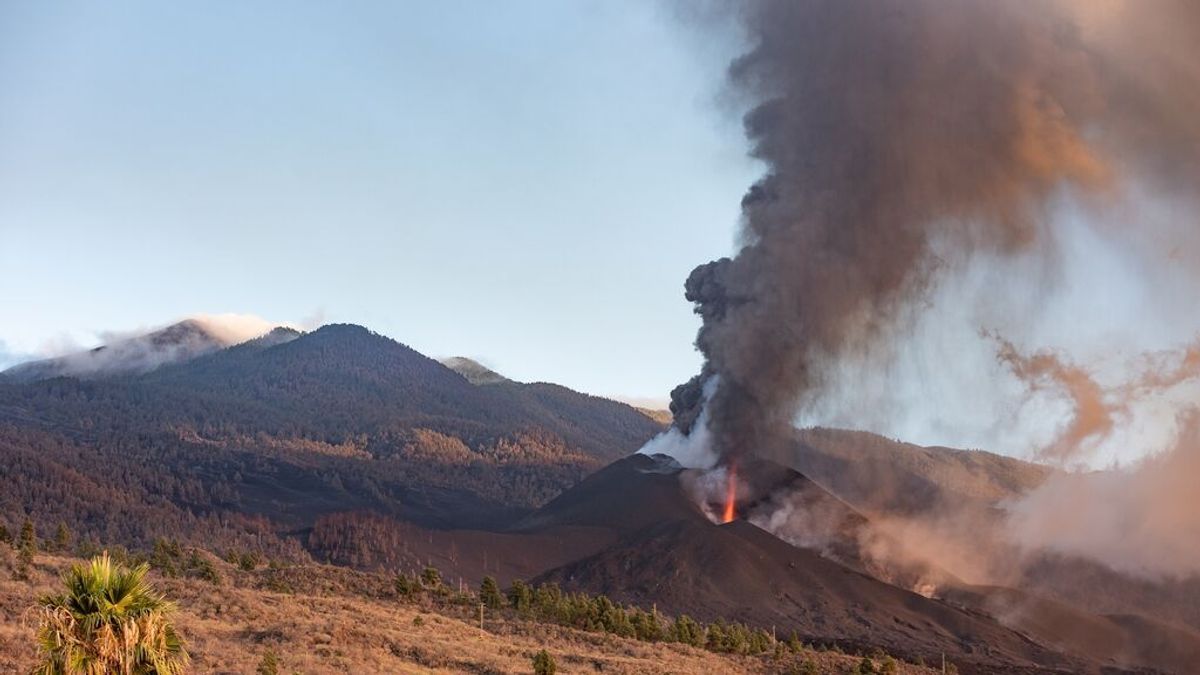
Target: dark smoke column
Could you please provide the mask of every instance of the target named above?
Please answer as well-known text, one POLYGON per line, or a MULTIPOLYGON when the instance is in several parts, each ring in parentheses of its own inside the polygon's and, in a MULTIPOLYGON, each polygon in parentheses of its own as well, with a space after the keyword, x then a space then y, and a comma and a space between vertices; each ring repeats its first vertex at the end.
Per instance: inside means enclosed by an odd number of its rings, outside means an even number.
POLYGON ((974 0, 767 0, 742 3, 736 13, 750 37, 750 49, 729 67, 729 87, 750 109, 744 120, 752 155, 766 163, 767 173, 742 199, 744 248, 734 257, 700 265, 686 281, 686 295, 704 321, 696 342, 707 361, 702 373, 671 393, 676 427, 689 434, 702 404, 701 386, 710 376, 719 376, 719 385, 706 405, 717 451, 726 462, 748 453, 776 457, 789 437, 800 397, 819 389, 820 361, 842 359, 867 346, 907 303, 920 298, 942 261, 982 250, 1002 255, 1049 245, 1050 207, 1053 199, 1114 193, 1126 169, 1152 181, 1162 167, 1194 177, 1198 137, 1194 69, 1131 72, 1128 63, 1153 64, 1157 56, 1134 41, 1132 46, 1099 30, 1115 22, 1092 11, 1136 13, 1135 27, 1171 27, 1180 50, 1195 55, 1200 14, 1186 3, 1151 0, 1116 9, 1114 3, 974 0), (1190 101, 1168 100, 1177 86, 1191 85, 1190 101))

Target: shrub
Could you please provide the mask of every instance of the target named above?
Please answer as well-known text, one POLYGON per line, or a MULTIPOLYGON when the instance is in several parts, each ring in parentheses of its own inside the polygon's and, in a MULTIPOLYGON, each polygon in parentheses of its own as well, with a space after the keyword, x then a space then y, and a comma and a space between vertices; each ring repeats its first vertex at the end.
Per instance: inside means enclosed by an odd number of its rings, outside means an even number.
POLYGON ((532 659, 532 663, 534 675, 555 675, 557 668, 556 662, 552 655, 543 649, 536 653, 532 659))
POLYGON ((439 588, 442 584, 442 577, 440 571, 436 568, 432 566, 428 566, 423 569, 420 579, 423 585, 428 588, 439 588))
POLYGON ((36 672, 49 673, 83 672, 110 673, 155 673, 159 675, 174 675, 184 672, 189 657, 169 618, 175 608, 153 589, 145 579, 149 568, 145 563, 131 570, 103 555, 85 564, 74 566, 62 579, 67 591, 59 595, 42 597, 39 610, 38 644, 41 661, 36 672))
POLYGON ((855 671, 861 675, 871 675, 875 673, 875 669, 874 664, 871 659, 867 657, 863 657, 855 671))
POLYGON ((211 561, 193 549, 190 553, 186 565, 187 573, 192 576, 209 582, 213 584, 221 584, 221 578, 218 571, 211 561))
POLYGON ((416 581, 403 573, 398 573, 395 578, 394 585, 397 594, 405 598, 410 597, 418 591, 419 587, 416 581))
POLYGON ((895 659, 890 656, 885 656, 882 660, 878 672, 884 675, 895 675, 898 671, 898 665, 895 659))
POLYGON ((255 671, 256 675, 278 675, 279 669, 279 664, 277 656, 273 650, 267 648, 255 671))

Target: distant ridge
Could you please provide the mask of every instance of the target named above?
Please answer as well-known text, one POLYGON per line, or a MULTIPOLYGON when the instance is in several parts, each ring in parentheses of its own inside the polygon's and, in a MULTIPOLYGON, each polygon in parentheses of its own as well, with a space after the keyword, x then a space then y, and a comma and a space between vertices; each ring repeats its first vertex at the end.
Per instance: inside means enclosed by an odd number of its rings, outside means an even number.
POLYGON ((261 347, 269 347, 295 339, 302 333, 292 327, 274 326, 258 317, 234 314, 208 315, 199 314, 182 320, 162 328, 113 340, 92 349, 51 358, 17 364, 0 373, 0 382, 25 383, 62 377, 88 379, 145 374, 166 365, 182 363, 246 342, 254 342, 261 347))
POLYGON ((227 338, 219 335, 197 319, 187 319, 158 330, 113 342, 88 350, 53 358, 19 364, 3 371, 7 380, 13 382, 28 382, 66 376, 88 378, 145 373, 166 364, 183 362, 235 344, 227 338))

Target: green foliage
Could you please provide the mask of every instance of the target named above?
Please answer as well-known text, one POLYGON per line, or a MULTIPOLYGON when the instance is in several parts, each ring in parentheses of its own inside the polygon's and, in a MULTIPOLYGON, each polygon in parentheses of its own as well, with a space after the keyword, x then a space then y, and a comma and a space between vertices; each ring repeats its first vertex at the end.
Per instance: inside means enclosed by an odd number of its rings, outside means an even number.
POLYGON ((898 665, 895 659, 890 656, 884 656, 879 667, 878 672, 883 675, 895 675, 898 671, 898 665))
POLYGON ((396 575, 394 582, 394 587, 398 595, 405 598, 411 597, 417 593, 420 589, 419 585, 416 580, 401 572, 396 575))
POLYGON ((12 536, 7 527, 0 523, 0 544, 7 544, 12 545, 13 541, 12 536))
POLYGON ((418 615, 412 621, 413 627, 420 627, 424 625, 424 618, 418 615))
POLYGON ((682 614, 674 620, 668 633, 668 639, 672 641, 699 647, 705 644, 706 636, 704 628, 690 617, 686 614, 682 614))
POLYGON ((855 672, 861 675, 872 675, 876 672, 873 661, 867 657, 863 657, 858 666, 855 672))
POLYGON ((179 567, 177 563, 182 554, 178 542, 160 538, 155 541, 153 550, 148 561, 151 567, 166 576, 173 578, 179 576, 179 567))
POLYGON ((147 564, 130 569, 103 555, 86 564, 76 565, 64 576, 65 593, 41 598, 39 610, 38 645, 41 662, 33 672, 48 675, 79 672, 172 675, 184 672, 189 657, 169 618, 175 608, 146 582, 147 564))
POLYGON ((522 580, 518 579, 513 581, 507 593, 508 599, 511 607, 521 613, 529 612, 532 606, 533 598, 532 592, 528 585, 522 580))
POLYGON ((197 550, 193 549, 190 553, 186 563, 186 573, 190 576, 207 581, 213 584, 221 584, 221 578, 217 569, 209 559, 200 554, 197 550))
POLYGON ((65 523, 59 521, 54 538, 54 546, 56 551, 65 553, 69 551, 73 536, 70 530, 65 523))
POLYGON ((557 665, 553 656, 543 649, 536 653, 532 659, 532 663, 534 675, 554 675, 557 671, 557 665))
POLYGON ((800 639, 797 633, 794 630, 790 635, 787 641, 787 645, 790 650, 795 653, 799 653, 803 651, 805 647, 803 643, 800 639))
POLYGON ((38 548, 36 531, 32 520, 26 518, 21 529, 18 541, 18 548, 20 560, 23 565, 27 565, 32 564, 34 556, 36 555, 38 548))
POLYGON ((422 570, 420 578, 422 584, 427 588, 439 588, 442 584, 442 576, 439 570, 432 566, 427 566, 422 570))
POLYGON ((636 609, 630 610, 630 619, 636 636, 639 640, 651 642, 662 641, 665 637, 665 631, 656 610, 649 613, 636 609))
POLYGON ((278 657, 272 649, 266 649, 255 671, 256 675, 278 675, 279 669, 279 664, 278 657))
POLYGON ((482 604, 491 609, 499 609, 505 604, 505 600, 495 579, 490 576, 485 576, 481 583, 479 593, 479 599, 482 604))

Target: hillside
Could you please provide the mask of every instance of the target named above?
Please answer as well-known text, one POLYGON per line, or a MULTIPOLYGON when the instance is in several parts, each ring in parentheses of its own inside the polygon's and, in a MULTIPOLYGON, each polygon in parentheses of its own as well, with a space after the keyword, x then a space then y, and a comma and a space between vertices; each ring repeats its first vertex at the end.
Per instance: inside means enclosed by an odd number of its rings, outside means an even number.
MULTIPOLYGON (((543 648, 555 657, 561 673, 598 672, 622 674, 709 673, 716 675, 761 674, 786 672, 845 673, 857 666, 862 658, 830 651, 806 649, 776 657, 773 651, 759 656, 717 653, 677 642, 652 642, 554 624, 508 610, 487 609, 482 632, 476 603, 459 604, 450 597, 432 594, 406 598, 397 592, 392 578, 321 566, 266 568, 244 571, 217 559, 211 562, 221 580, 215 585, 200 579, 168 578, 152 572, 153 582, 179 606, 176 623, 188 646, 194 672, 252 673, 267 649, 277 654, 284 673, 529 673, 532 655, 543 648)), ((0 613, 9 617, 23 616, 39 596, 56 589, 58 576, 74 559, 39 555, 27 581, 13 579, 5 559, 13 556, 9 547, 0 545, 0 613)), ((0 671, 27 672, 34 662, 33 623, 10 621, 0 624, 0 671)), ((896 672, 911 675, 935 671, 901 662, 896 672)))
POLYGON ((813 428, 797 430, 797 440, 786 462, 864 512, 906 516, 927 514, 949 509, 992 507, 1000 502, 1023 494, 1040 484, 1053 471, 1049 467, 979 450, 964 450, 934 446, 926 447, 893 440, 868 432, 813 428))
POLYGON ((552 385, 509 383, 479 388, 443 365, 399 343, 357 326, 335 325, 302 335, 281 328, 259 339, 145 372, 84 379, 60 377, 37 382, 0 384, 0 466, 13 487, 0 494, 0 524, 15 525, 1 514, 28 512, 41 522, 64 521, 80 532, 129 545, 146 545, 155 535, 191 523, 215 523, 181 529, 210 545, 225 545, 250 535, 272 550, 285 551, 323 514, 367 509, 431 527, 486 527, 508 522, 549 499, 599 466, 636 449, 661 428, 631 407, 552 385), (90 498, 63 497, 65 484, 90 498))

